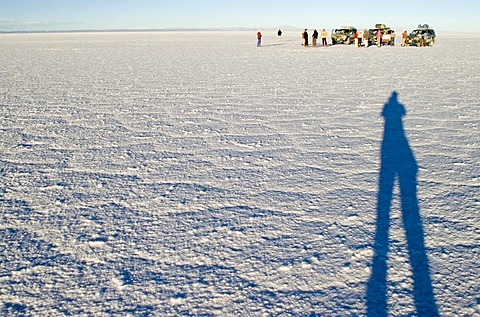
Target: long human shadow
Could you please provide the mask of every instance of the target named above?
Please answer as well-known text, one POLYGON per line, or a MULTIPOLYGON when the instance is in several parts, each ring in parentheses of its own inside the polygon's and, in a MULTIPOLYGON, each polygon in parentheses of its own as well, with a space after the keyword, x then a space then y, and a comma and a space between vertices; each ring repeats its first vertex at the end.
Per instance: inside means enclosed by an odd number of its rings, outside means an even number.
POLYGON ((398 102, 398 94, 394 91, 385 105, 382 114, 385 122, 383 139, 381 147, 381 169, 380 167, 377 207, 376 232, 374 246, 374 252, 371 276, 367 286, 367 316, 376 317, 388 315, 387 297, 387 268, 389 245, 389 234, 391 205, 395 181, 397 177, 400 190, 400 195, 402 215, 413 278, 413 296, 418 316, 439 316, 431 281, 428 258, 425 250, 424 235, 417 194, 417 163, 404 132, 402 117, 406 115, 405 107, 398 102))

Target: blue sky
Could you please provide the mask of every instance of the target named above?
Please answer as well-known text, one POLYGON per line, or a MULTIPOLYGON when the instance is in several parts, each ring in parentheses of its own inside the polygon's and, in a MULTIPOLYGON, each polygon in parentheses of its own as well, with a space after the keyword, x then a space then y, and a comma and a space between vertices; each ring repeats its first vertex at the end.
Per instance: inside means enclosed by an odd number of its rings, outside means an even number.
POLYGON ((97 29, 127 29, 186 28, 248 27, 255 28, 276 27, 282 25, 290 25, 302 28, 331 28, 343 25, 353 25, 359 28, 371 27, 376 23, 384 23, 396 28, 410 30, 420 23, 427 23, 437 30, 444 31, 480 31, 480 0, 460 0, 416 1, 412 0, 394 1, 376 0, 356 1, 346 0, 340 1, 308 0, 285 1, 259 0, 229 1, 225 0, 39 0, 0 0, 0 30, 5 31, 74 30, 97 29))

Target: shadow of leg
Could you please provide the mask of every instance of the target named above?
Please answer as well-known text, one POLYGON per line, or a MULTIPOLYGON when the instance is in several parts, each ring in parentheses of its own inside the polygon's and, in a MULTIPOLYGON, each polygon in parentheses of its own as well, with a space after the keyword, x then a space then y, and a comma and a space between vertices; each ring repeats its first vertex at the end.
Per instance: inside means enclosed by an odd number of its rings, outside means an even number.
POLYGON ((416 169, 414 173, 408 171, 399 175, 403 221, 406 233, 408 248, 414 283, 414 298, 418 316, 439 316, 438 310, 435 302, 430 273, 429 265, 425 247, 423 229, 416 192, 416 169))
POLYGON ((374 255, 372 267, 372 273, 367 288, 367 316, 387 316, 388 312, 387 305, 387 263, 389 247, 389 241, 390 212, 395 174, 388 170, 382 168, 379 181, 379 190, 377 206, 376 233, 374 247, 374 255))

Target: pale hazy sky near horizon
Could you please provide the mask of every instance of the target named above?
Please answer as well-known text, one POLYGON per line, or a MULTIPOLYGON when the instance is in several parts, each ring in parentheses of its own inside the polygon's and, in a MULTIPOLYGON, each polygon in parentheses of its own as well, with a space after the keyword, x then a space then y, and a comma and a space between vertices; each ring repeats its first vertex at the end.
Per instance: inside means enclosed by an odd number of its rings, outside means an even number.
POLYGON ((0 31, 47 31, 70 30, 191 28, 233 28, 237 27, 256 28, 275 27, 289 25, 301 28, 332 28, 342 25, 353 25, 359 28, 372 27, 376 23, 384 23, 395 28, 412 30, 419 24, 427 23, 437 30, 461 32, 463 31, 480 32, 480 0, 453 0, 424 1, 406 0, 383 1, 375 0, 361 1, 345 0, 336 2, 331 0, 310 1, 300 0, 293 1, 251 0, 233 1, 215 0, 42 0, 0 0, 0 31))

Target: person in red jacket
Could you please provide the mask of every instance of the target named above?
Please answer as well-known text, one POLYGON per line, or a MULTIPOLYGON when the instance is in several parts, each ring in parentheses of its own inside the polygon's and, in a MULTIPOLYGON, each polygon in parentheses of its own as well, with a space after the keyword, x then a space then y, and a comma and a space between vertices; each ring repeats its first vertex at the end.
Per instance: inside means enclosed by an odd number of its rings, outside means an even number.
POLYGON ((257 35, 257 47, 260 47, 261 45, 261 43, 262 35, 260 30, 258 30, 257 35))

